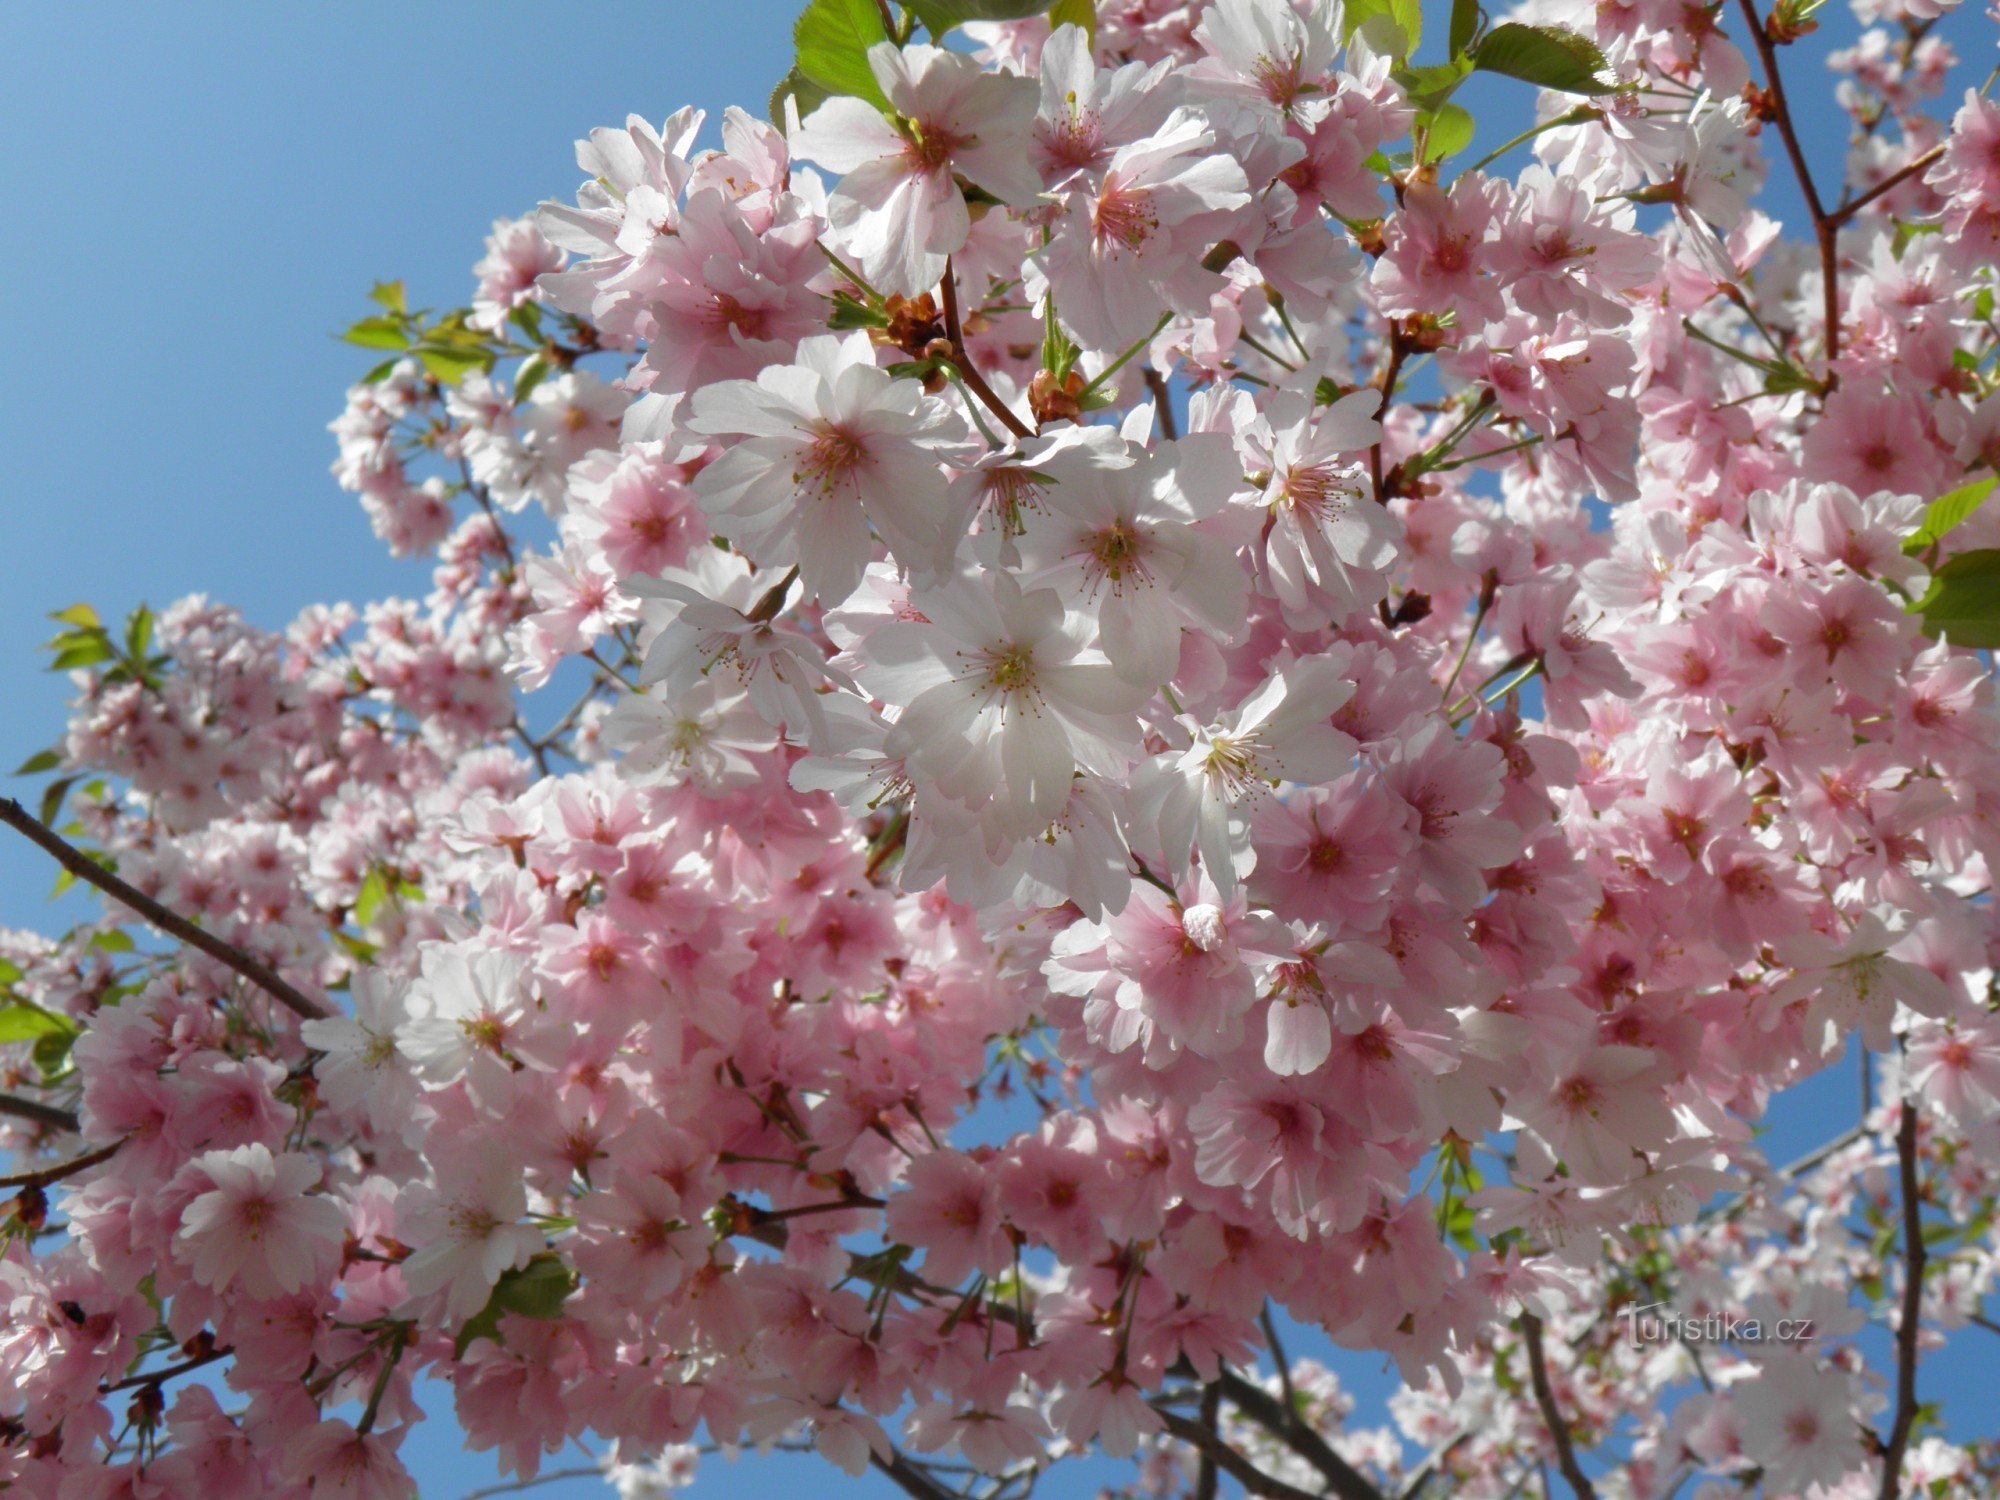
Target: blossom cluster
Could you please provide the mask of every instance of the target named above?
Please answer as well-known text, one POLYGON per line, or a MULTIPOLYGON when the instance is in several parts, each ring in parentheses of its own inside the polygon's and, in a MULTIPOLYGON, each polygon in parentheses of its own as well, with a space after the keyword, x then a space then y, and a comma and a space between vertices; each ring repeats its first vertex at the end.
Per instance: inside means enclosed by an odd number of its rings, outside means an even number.
POLYGON ((402 1500, 422 1376, 448 1382, 466 1440, 524 1479, 573 1441, 599 1443, 628 1495, 678 1484, 697 1445, 798 1443, 927 1496, 935 1463, 1014 1482, 1075 1451, 1138 1458, 1134 1493, 1214 1493, 1216 1464, 1255 1493, 1399 1494, 1425 1473, 1498 1498, 1543 1466, 1634 1500, 1704 1480, 1823 1500, 1993 1481, 1996 1454, 1913 1429, 1914 1350, 1981 1318, 2000 1165, 1993 870, 2000 861, 1995 575, 2000 107, 1973 90, 1936 117, 1954 61, 1936 0, 1864 0, 1839 95, 1857 123, 1842 196, 1803 183, 1812 234, 1789 241, 1762 208, 1776 140, 1804 167, 1776 71, 1813 9, 1537 3, 1498 23, 1454 6, 1450 62, 1418 68, 1414 10, 1295 0, 1111 0, 943 33, 955 7, 814 1, 772 123, 730 109, 711 148, 698 111, 591 132, 575 197, 494 225, 470 309, 433 321, 387 287, 355 338, 391 356, 347 395, 334 470, 392 551, 432 562, 423 600, 314 608, 278 635, 198 598, 112 634, 89 612, 64 615, 78 694, 46 812, 136 896, 196 924, 223 952, 141 941, 130 900, 59 939, 0 936, 0 1120, 21 1162, 0 1254, 0 1487, 65 1500, 246 1494, 402 1500), (1752 1139, 1774 1096, 1856 1052, 1893 1059, 1856 1135, 1792 1175, 1770 1173, 1752 1139), (1759 1304, 1813 1316, 1821 1341, 1723 1355, 1619 1342, 1618 1306, 1759 1304), (1475 71, 1543 85, 1528 131, 1471 166, 1454 89, 1475 71), (1397 1431, 1348 1429, 1331 1346, 1394 1360, 1397 1431), (1900 1330, 1891 1403, 1849 1336, 1874 1316, 1900 1330), (1293 1364, 1280 1324, 1326 1344, 1293 1364))

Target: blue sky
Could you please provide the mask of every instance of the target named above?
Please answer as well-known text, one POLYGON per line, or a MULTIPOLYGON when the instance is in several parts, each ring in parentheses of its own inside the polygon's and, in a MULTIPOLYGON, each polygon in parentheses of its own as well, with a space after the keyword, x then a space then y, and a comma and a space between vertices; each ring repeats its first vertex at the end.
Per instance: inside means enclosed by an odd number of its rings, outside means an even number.
MULTIPOLYGON (((789 64, 788 29, 799 0, 567 0, 563 3, 267 5, 211 0, 204 5, 13 5, 0 12, 0 184, 0 253, 23 279, 0 369, 0 502, 8 564, 0 605, 0 772, 55 739, 66 687, 39 667, 48 611, 87 599, 109 614, 202 591, 240 606, 255 623, 277 628, 308 602, 423 592, 424 567, 390 561, 355 504, 326 474, 342 391, 374 358, 329 336, 365 313, 370 282, 404 277, 417 304, 463 303, 489 222, 574 190, 573 138, 636 111, 657 121, 683 103, 760 106, 789 64)), ((898 1494, 882 1480, 849 1483, 814 1460, 778 1457, 710 1467, 693 1496, 791 1496, 813 1487, 859 1496, 898 1494)), ((405 1448, 430 1500, 452 1500, 493 1479, 491 1462, 459 1454, 446 1391, 430 1391, 434 1422, 405 1448)), ((1770 1149, 1782 1161, 1849 1122, 1852 1068, 1817 1081, 1781 1116, 1770 1149)), ((20 845, 0 847, 0 926, 48 927, 51 869, 20 845)), ((1844 125, 1802 47, 1795 93, 1822 182, 1836 181, 1844 125)), ((1502 140, 1529 105, 1527 87, 1483 80, 1466 102, 1503 119, 1481 137, 1502 140)), ((1367 1399, 1391 1388, 1377 1361, 1344 1360, 1342 1374, 1367 1399)), ((1104 1469, 1062 1473, 1043 1492, 1057 1498, 1094 1493, 1104 1469)), ((555 1497, 604 1493, 592 1480, 538 1490, 555 1497)))

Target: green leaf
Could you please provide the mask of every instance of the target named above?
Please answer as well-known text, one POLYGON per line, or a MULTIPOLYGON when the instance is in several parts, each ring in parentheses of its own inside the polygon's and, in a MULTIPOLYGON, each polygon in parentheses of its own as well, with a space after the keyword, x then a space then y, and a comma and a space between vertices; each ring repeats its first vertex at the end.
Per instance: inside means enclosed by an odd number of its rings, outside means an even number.
POLYGON ((908 8, 914 11, 934 41, 958 26, 974 21, 1003 21, 1022 20, 1051 10, 1052 0, 909 0, 908 8))
POLYGON ((1066 24, 1078 25, 1094 43, 1096 32, 1097 22, 1095 0, 1057 0, 1048 13, 1051 30, 1066 24))
POLYGON ((58 768, 62 763, 62 755, 57 749, 47 749, 30 756, 17 770, 14 775, 32 775, 58 768))
POLYGON ((131 953, 137 949, 131 935, 122 929, 112 928, 96 934, 91 939, 90 946, 100 951, 112 953, 131 953))
POLYGON ((30 1041, 49 1035, 74 1034, 76 1027, 67 1018, 25 1003, 16 1003, 0 1008, 0 1044, 30 1041))
POLYGON ((360 384, 375 384, 385 379, 392 373, 399 361, 395 357, 382 362, 368 371, 362 378, 360 384))
POLYGON ((1419 128, 1425 132, 1423 158, 1426 163, 1438 161, 1459 153, 1471 144, 1476 129, 1472 115, 1459 105, 1447 103, 1439 106, 1430 114, 1419 119, 1419 128))
POLYGON ((376 282, 369 293, 370 298, 390 313, 399 316, 407 313, 406 289, 403 281, 376 282))
POLYGON ((100 628, 102 622, 96 610, 88 604, 78 604, 58 612, 53 613, 48 617, 59 623, 83 630, 100 628))
POLYGON ((1480 8, 1477 0, 1453 0, 1449 29, 1449 46, 1452 57, 1457 59, 1466 53, 1476 32, 1480 18, 1480 8))
POLYGON ((514 400, 517 405, 528 400, 535 389, 551 372, 551 366, 548 360, 539 355, 525 361, 517 371, 514 384, 514 400))
POLYGON ((508 317, 530 341, 538 344, 544 342, 543 322, 541 308, 537 302, 529 301, 518 305, 511 310, 508 317))
POLYGON ((794 67, 784 80, 779 83, 772 93, 768 107, 770 118, 782 128, 785 121, 784 102, 788 96, 795 98, 800 119, 807 117, 831 96, 827 90, 794 67))
POLYGON ((534 1256, 524 1267, 508 1270, 501 1275, 486 1306, 460 1327, 455 1343, 456 1352, 461 1358, 471 1343, 482 1336, 500 1344, 499 1325, 503 1313, 549 1321, 561 1316, 563 1305, 576 1288, 576 1279, 565 1262, 551 1251, 534 1256))
POLYGON ((81 778, 77 775, 57 779, 46 788, 38 810, 39 819, 46 825, 53 826, 57 821, 63 802, 72 786, 81 778))
POLYGON ((1906 555, 1916 555, 1934 545, 1974 513, 2000 483, 2000 476, 1989 475, 1953 490, 1933 501, 1927 509, 1921 527, 1903 542, 1902 549, 1906 555))
POLYGON ((1349 38, 1364 28, 1369 28, 1369 39, 1380 49, 1404 57, 1415 55, 1424 32, 1421 0, 1349 0, 1344 12, 1344 26, 1349 38), (1401 34, 1402 45, 1398 46, 1382 37, 1382 27, 1370 25, 1383 17, 1401 34))
POLYGON ((363 347, 399 351, 409 348, 411 340, 408 332, 399 319, 388 317, 372 317, 363 320, 350 327, 343 336, 347 342, 363 347))
POLYGON ((1052 293, 1045 298, 1043 307, 1044 333, 1042 352, 1042 366, 1060 383, 1065 380, 1075 365, 1081 351, 1060 325, 1052 293))
POLYGON ((1470 54, 1478 70, 1497 73, 1558 91, 1591 96, 1612 91, 1614 86, 1599 80, 1607 65, 1605 58, 1594 42, 1578 33, 1559 27, 1506 23, 1489 30, 1470 54))
POLYGON ((370 870, 362 883, 353 907, 353 917, 357 925, 364 927, 372 925, 383 906, 391 897, 391 888, 388 878, 383 870, 378 867, 370 870))
POLYGON ((813 0, 797 22, 793 31, 797 54, 796 71, 834 94, 860 98, 887 112, 891 107, 868 62, 868 49, 890 40, 874 0, 813 0))
POLYGON ((74 1030, 52 1032, 37 1039, 32 1050, 32 1056, 37 1067, 47 1080, 63 1072, 78 1034, 74 1030))
POLYGON ((1470 59, 1458 58, 1448 63, 1415 68, 1397 69, 1394 75, 1419 111, 1433 111, 1444 104, 1473 69, 1470 59))
POLYGON ((154 635, 154 616, 148 607, 142 603, 127 617, 125 633, 126 654, 136 661, 144 658, 151 646, 154 635))
POLYGON ((455 385, 474 370, 489 371, 496 359, 490 351, 480 348, 449 347, 427 342, 414 351, 426 370, 441 384, 455 385))
POLYGON ((1935 572, 1929 592, 1910 609, 1921 616, 1923 632, 1960 647, 2000 648, 2000 549, 1981 549, 1953 556, 1935 572))

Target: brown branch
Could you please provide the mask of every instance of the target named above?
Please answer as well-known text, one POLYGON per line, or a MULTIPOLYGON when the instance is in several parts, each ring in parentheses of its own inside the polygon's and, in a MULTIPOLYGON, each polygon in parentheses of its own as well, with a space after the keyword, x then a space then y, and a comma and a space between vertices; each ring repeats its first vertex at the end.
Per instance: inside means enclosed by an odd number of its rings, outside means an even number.
POLYGON ((9 1116, 56 1129, 74 1132, 79 1131, 79 1121, 73 1113, 41 1102, 9 1094, 0 1094, 0 1116, 9 1116))
POLYGON ((1577 1500, 1596 1500, 1594 1488, 1578 1462, 1568 1424, 1559 1406, 1548 1372, 1543 1343, 1543 1326, 1539 1316, 1525 1311, 1521 1316, 1520 1323, 1528 1354, 1534 1393, 1543 1418, 1551 1433, 1559 1468, 1577 1500))
POLYGON ((889 1459, 884 1459, 870 1448, 870 1464, 916 1500, 957 1500, 952 1492, 900 1452, 893 1450, 889 1459))
POLYGON ((1923 1283, 1928 1254, 1923 1235, 1917 1139, 1918 1113, 1913 1100, 1905 1096, 1897 1136, 1905 1267, 1905 1281, 1896 1338, 1897 1366, 1897 1395, 1894 1419, 1885 1454, 1880 1500, 1895 1500, 1900 1492, 1901 1472, 1918 1409, 1916 1382, 1923 1283))
POLYGON ((1923 153, 1854 199, 1834 210, 1830 215, 1831 222, 1838 228, 1856 215, 1860 210, 1934 163, 1944 155, 1945 146, 1940 144, 1923 153))
POLYGON ((208 1350, 172 1366, 127 1377, 115 1383, 100 1386, 101 1393, 108 1394, 145 1385, 157 1385, 230 1356, 234 1350, 226 1346, 208 1350))
POLYGON ((962 335, 954 265, 948 256, 941 284, 942 288, 947 337, 953 349, 953 362, 967 386, 1003 423, 1014 435, 1025 438, 1034 436, 1034 431, 1023 423, 990 387, 967 354, 962 335))
POLYGON ((1295 1406, 1280 1402, 1260 1387, 1225 1367, 1219 1385, 1227 1399, 1244 1415, 1284 1442, 1326 1479, 1332 1493, 1344 1500, 1384 1500, 1376 1486, 1338 1454, 1325 1439, 1300 1417, 1295 1406))
POLYGON ((54 858, 66 870, 114 898, 166 934, 198 950, 242 976, 304 1020, 329 1018, 332 1012, 291 985, 268 966, 190 922, 105 869, 29 814, 17 800, 0 798, 0 821, 16 829, 54 858))
MULTIPOLYGON (((1409 352, 1409 345, 1405 342, 1400 325, 1392 319, 1389 326, 1390 340, 1389 359, 1381 378, 1381 398, 1374 416, 1378 423, 1384 419, 1393 400, 1402 366, 1409 352)), ((1382 443, 1378 440, 1370 449, 1369 464, 1374 498, 1378 504, 1386 504, 1389 497, 1384 487, 1382 443)))
MULTIPOLYGON (((1217 1500, 1220 1472, 1212 1454, 1204 1452, 1200 1456, 1198 1472, 1192 1500, 1217 1500)), ((1210 1432, 1216 1431, 1221 1399, 1221 1387, 1219 1383, 1211 1383, 1203 1390, 1198 1419, 1200 1427, 1210 1432)))
POLYGON ((1825 354, 1829 366, 1839 353, 1840 315, 1837 242, 1838 221, 1828 214, 1814 182, 1795 129, 1783 85, 1775 44, 1757 13, 1754 0, 1736 0, 1764 69, 1772 115, 1812 218, 1824 282, 1825 354))
POLYGON ((1198 1422, 1154 1404, 1154 1408, 1172 1435, 1196 1448, 1204 1457, 1212 1459, 1216 1466, 1236 1480, 1250 1494, 1269 1500, 1318 1500, 1307 1492, 1264 1473, 1198 1422))
POLYGON ((1170 442, 1178 437, 1177 420, 1172 408, 1169 388, 1166 379, 1156 370, 1148 368, 1143 371, 1143 379, 1155 401, 1156 415, 1161 436, 1170 442))
MULTIPOLYGON (((32 1187, 39 1188, 67 1178, 107 1160, 121 1148, 125 1141, 122 1137, 110 1144, 69 1161, 38 1170, 0 1178, 0 1188, 32 1187)), ((66 1128, 74 1130, 77 1126, 73 1123, 66 1128)))

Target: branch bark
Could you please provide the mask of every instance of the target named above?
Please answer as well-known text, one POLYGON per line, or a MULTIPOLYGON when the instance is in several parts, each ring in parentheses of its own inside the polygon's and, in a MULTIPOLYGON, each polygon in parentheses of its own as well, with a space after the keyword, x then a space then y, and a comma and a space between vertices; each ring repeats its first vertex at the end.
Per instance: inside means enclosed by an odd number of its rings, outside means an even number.
POLYGON ((1237 1481, 1250 1494, 1269 1500, 1318 1500, 1307 1492, 1264 1473, 1197 1421, 1168 1410, 1163 1410, 1156 1405, 1153 1409, 1160 1415, 1167 1429, 1172 1435, 1196 1448, 1199 1453, 1237 1481))
POLYGON ((79 1130, 78 1118, 71 1112, 33 1100, 7 1094, 0 1094, 0 1116, 9 1116, 53 1128, 74 1132, 79 1130))
POLYGON ((1923 1283, 1928 1254, 1922 1235, 1921 1194, 1917 1145, 1918 1112, 1913 1101, 1905 1096, 1897 1137, 1905 1268, 1905 1281, 1896 1340, 1897 1366, 1897 1394, 1894 1421, 1885 1454, 1880 1500, 1895 1500, 1900 1492, 1901 1473, 1918 1409, 1916 1383, 1923 1283))
POLYGON ((1385 1500, 1380 1490, 1338 1454, 1322 1436, 1263 1389, 1225 1367, 1219 1384, 1225 1397, 1246 1416, 1288 1444, 1304 1460, 1324 1476, 1332 1493, 1344 1500, 1385 1500))
POLYGON ((948 257, 941 284, 946 322, 946 333, 953 350, 953 361, 967 386, 1002 422, 1017 437, 1033 437, 1035 432, 1023 423, 990 387, 965 350, 961 326, 954 265, 948 257))
POLYGON ((1764 69, 1773 119, 1805 199, 1812 220, 1822 268, 1825 327, 1825 355, 1829 367, 1839 354, 1840 314, 1837 239, 1838 220, 1827 211, 1815 185, 1794 126, 1784 88, 1775 45, 1752 0, 1736 0, 1764 69))
POLYGON ((200 928, 110 872, 34 818, 17 800, 0 798, 0 821, 15 829, 45 851, 75 877, 97 887, 161 931, 216 960, 262 990, 303 1020, 330 1018, 332 1012, 290 984, 267 965, 200 928))
POLYGON ((1543 1342, 1543 1324, 1536 1314, 1523 1312, 1520 1322, 1528 1354, 1533 1388, 1543 1418, 1551 1433, 1559 1468, 1577 1500, 1596 1500, 1594 1488, 1578 1462, 1567 1421, 1560 1408, 1548 1373, 1543 1342))

